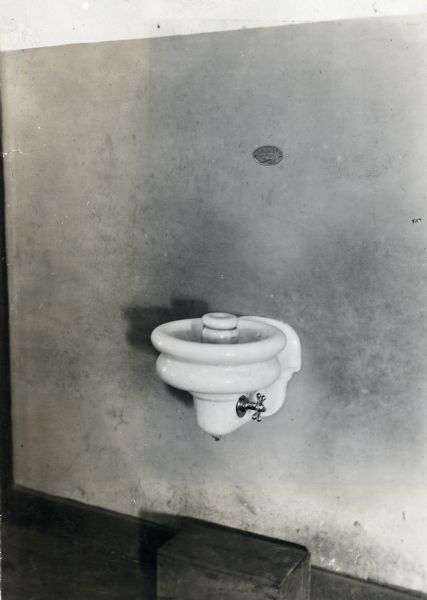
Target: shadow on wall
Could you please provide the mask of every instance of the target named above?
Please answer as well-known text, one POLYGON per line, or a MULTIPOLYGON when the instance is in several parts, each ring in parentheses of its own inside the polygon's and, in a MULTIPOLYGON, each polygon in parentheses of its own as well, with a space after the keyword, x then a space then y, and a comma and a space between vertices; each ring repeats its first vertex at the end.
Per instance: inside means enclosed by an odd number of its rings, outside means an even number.
POLYGON ((176 320, 193 318, 196 316, 201 316, 209 311, 209 306, 204 300, 177 298, 172 298, 171 306, 153 306, 145 307, 137 305, 130 306, 123 309, 122 314, 128 322, 127 339, 130 345, 140 350, 146 351, 154 355, 158 354, 152 345, 150 337, 154 328, 164 323, 176 320))
MULTIPOLYGON (((0 446, 0 465, 1 499, 4 508, 6 503, 8 491, 13 484, 12 445, 11 420, 9 348, 9 332, 8 282, 6 252, 6 227, 3 159, 0 163, 0 286, 0 421, 1 425, 0 446)), ((2 149, 2 124, 0 119, 0 155, 3 156, 2 149)), ((0 101, 0 116, 2 113, 2 106, 0 101)))
MULTIPOLYGON (((207 528, 211 531, 213 539, 216 532, 221 532, 233 534, 237 534, 244 539, 254 539, 271 543, 276 542, 283 546, 287 546, 299 551, 308 552, 305 546, 250 532, 187 516, 176 516, 172 524, 170 516, 154 511, 140 511, 138 517, 141 523, 139 534, 138 547, 139 561, 142 566, 147 563, 157 563, 157 554, 160 548, 174 536, 181 531, 196 528, 207 528), (153 522, 157 523, 154 529, 150 529, 149 525, 153 522), (157 525, 159 523, 167 521, 169 525, 157 525)), ((236 555, 236 561, 240 557, 236 555)))
MULTIPOLYGON (((209 306, 205 301, 196 299, 172 298, 171 306, 151 306, 145 307, 137 305, 130 306, 123 309, 122 314, 128 323, 128 327, 126 337, 130 345, 138 350, 157 356, 158 354, 151 342, 151 334, 154 328, 166 322, 183 319, 193 318, 196 316, 201 316, 209 311, 209 306)), ((169 395, 186 405, 192 405, 192 398, 189 393, 165 384, 167 390, 169 395)))

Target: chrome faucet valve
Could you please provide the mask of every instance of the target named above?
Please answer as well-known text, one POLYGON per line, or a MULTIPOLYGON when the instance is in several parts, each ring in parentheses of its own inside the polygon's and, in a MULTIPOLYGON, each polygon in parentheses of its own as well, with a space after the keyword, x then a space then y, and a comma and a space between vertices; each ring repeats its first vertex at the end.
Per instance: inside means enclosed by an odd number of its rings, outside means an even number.
POLYGON ((237 402, 236 407, 236 411, 237 415, 241 418, 245 415, 248 410, 253 410, 254 414, 252 415, 252 419, 258 422, 262 422, 261 414, 267 410, 264 404, 266 396, 258 392, 256 395, 256 401, 250 401, 246 395, 242 395, 237 402))

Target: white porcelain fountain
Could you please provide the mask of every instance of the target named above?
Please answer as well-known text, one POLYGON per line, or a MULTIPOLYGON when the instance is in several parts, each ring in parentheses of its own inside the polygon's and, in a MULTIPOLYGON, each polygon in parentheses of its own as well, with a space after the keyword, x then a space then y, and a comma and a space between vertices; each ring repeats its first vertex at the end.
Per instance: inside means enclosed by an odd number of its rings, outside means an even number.
POLYGON ((199 318, 174 321, 161 325, 154 330, 151 337, 153 345, 160 353, 156 365, 158 374, 164 382, 176 388, 190 392, 194 400, 198 424, 205 431, 218 439, 252 420, 261 422, 261 416, 270 416, 277 412, 284 403, 288 382, 294 373, 301 369, 301 346, 296 332, 288 325, 276 320, 253 316, 238 318, 232 314, 215 312, 199 318))

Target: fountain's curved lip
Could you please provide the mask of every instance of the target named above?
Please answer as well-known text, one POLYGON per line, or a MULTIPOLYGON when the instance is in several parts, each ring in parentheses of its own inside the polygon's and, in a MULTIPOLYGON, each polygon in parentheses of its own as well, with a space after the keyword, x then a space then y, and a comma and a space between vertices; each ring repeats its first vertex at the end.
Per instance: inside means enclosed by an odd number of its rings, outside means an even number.
POLYGON ((153 344, 158 351, 180 361, 188 361, 192 363, 208 365, 229 365, 257 363, 274 358, 286 345, 286 335, 277 328, 269 324, 238 318, 238 328, 243 337, 250 335, 256 338, 252 341, 244 341, 232 344, 219 344, 205 343, 188 339, 184 339, 180 336, 191 336, 196 339, 201 339, 202 323, 201 319, 188 319, 169 322, 159 326, 152 332, 151 339, 153 344))

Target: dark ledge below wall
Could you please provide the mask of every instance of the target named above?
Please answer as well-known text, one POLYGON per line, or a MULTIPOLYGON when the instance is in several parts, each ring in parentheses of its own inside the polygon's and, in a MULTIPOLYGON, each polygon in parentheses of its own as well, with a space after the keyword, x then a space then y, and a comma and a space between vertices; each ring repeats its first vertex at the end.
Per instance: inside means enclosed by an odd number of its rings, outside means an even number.
MULTIPOLYGON (((7 522, 20 527, 36 530, 69 540, 74 545, 89 546, 97 551, 146 564, 155 565, 158 548, 168 541, 177 531, 151 522, 73 501, 48 495, 21 487, 16 486, 8 492, 7 501, 3 507, 3 517, 7 522)), ((312 566, 311 573, 311 600, 394 600, 427 599, 425 594, 362 580, 312 566)), ((7 547, 2 547, 3 556, 7 559, 7 547)))

